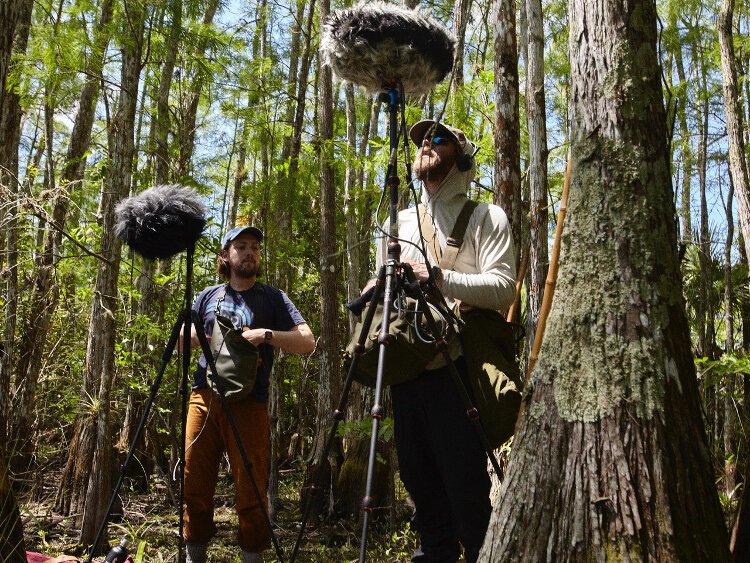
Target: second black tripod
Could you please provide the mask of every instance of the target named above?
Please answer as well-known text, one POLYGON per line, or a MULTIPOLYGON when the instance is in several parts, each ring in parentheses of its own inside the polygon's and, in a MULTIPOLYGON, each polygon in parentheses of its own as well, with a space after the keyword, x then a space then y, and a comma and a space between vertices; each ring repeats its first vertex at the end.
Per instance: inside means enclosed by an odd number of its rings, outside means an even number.
MULTIPOLYGON (((326 459, 334 442, 339 422, 344 419, 344 412, 358 362, 365 350, 365 346, 377 308, 382 298, 382 321, 377 342, 379 346, 375 388, 371 413, 372 425, 365 492, 362 502, 363 516, 359 561, 363 563, 366 559, 366 542, 369 523, 375 500, 371 497, 376 458, 377 442, 380 422, 384 416, 384 408, 381 403, 384 377, 388 355, 388 345, 394 337, 389 333, 391 313, 399 293, 417 300, 417 310, 422 312, 427 329, 431 335, 443 334, 434 340, 435 351, 443 355, 468 416, 472 422, 482 445, 497 475, 501 475, 501 470, 482 428, 477 409, 473 406, 471 398, 449 353, 445 331, 440 332, 424 293, 409 264, 400 262, 401 248, 398 236, 398 193, 400 182, 397 169, 397 154, 399 142, 399 108, 402 116, 401 126, 405 134, 403 104, 403 90, 399 91, 394 87, 380 98, 388 104, 390 139, 390 155, 386 178, 389 197, 389 227, 386 262, 379 270, 374 292, 367 309, 339 402, 332 416, 333 420, 321 458, 326 459)), ((298 534, 291 556, 291 562, 295 561, 313 502, 313 493, 321 491, 318 486, 322 478, 323 464, 319 465, 310 488, 311 492, 306 501, 298 534)), ((431 273, 427 286, 438 295, 436 301, 444 306, 444 301, 436 287, 431 273)), ((443 313, 447 320, 457 322, 446 306, 443 313)))

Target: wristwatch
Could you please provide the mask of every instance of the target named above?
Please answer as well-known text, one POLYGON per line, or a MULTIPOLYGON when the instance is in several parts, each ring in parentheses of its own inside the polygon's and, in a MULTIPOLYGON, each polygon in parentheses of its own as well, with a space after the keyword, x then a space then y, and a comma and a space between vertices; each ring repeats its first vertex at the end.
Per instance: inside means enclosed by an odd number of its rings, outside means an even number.
POLYGON ((270 344, 270 342, 273 337, 273 331, 271 330, 266 330, 264 336, 264 342, 268 344, 270 344))

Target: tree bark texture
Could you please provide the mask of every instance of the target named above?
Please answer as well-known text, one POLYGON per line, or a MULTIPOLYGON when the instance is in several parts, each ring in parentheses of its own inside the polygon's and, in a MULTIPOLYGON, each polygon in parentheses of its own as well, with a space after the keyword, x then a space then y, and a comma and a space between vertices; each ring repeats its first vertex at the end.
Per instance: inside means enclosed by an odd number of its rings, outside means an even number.
POLYGON ((527 21, 526 94, 526 115, 529 145, 529 201, 530 205, 529 246, 529 263, 527 271, 526 297, 526 336, 528 342, 533 342, 542 302, 549 265, 548 240, 549 236, 548 214, 548 186, 547 163, 548 157, 546 123, 544 76, 544 27, 541 0, 525 0, 527 21))
POLYGON ((453 102, 451 105, 451 117, 454 123, 462 123, 467 113, 466 102, 461 92, 464 82, 465 38, 467 26, 471 12, 471 0, 455 0, 454 5, 453 32, 457 40, 454 56, 453 74, 451 85, 451 92, 453 96, 453 102))
POLYGON ((495 167, 494 177, 495 189, 495 203, 504 209, 509 219, 516 247, 516 256, 521 256, 518 247, 521 240, 521 187, 520 154, 519 87, 518 64, 518 53, 516 33, 516 0, 494 0, 494 86, 496 102, 495 106, 494 127, 495 167))
MULTIPOLYGON (((676 90, 677 104, 675 109, 680 131, 680 149, 682 160, 682 175, 680 207, 681 243, 686 246, 692 242, 692 222, 690 204, 691 184, 693 168, 693 159, 690 141, 690 131, 688 127, 687 116, 688 107, 687 100, 687 82, 684 67, 681 42, 676 41, 674 47, 674 59, 678 77, 680 82, 676 90)), ((678 25, 677 10, 671 10, 670 15, 670 27, 676 30, 678 25)))
POLYGON ((4 319, 2 331, 3 347, 0 354, 0 440, 5 441, 7 434, 7 423, 5 419, 10 391, 10 377, 15 354, 15 341, 18 311, 19 289, 18 261, 19 249, 19 214, 18 153, 21 130, 21 120, 22 112, 20 95, 13 88, 8 88, 7 80, 12 54, 25 54, 28 41, 33 3, 31 0, 9 0, 2 3, 0 15, 8 18, 4 24, 0 37, 0 188, 2 206, 0 210, 0 240, 4 240, 3 256, 0 260, 0 267, 5 288, 4 319))
MULTIPOLYGON (((728 496, 733 495, 736 483, 737 451, 737 441, 739 422, 736 409, 736 379, 740 379, 731 373, 727 375, 725 391, 723 398, 724 415, 723 420, 723 439, 725 467, 724 472, 724 490, 728 496)), ((726 354, 733 354, 735 348, 733 299, 734 291, 732 279, 732 252, 734 240, 734 220, 733 213, 734 185, 730 177, 726 208, 727 234, 725 242, 724 263, 724 296, 725 324, 725 345, 724 350, 726 354)))
POLYGON ((22 522, 18 505, 8 477, 7 460, 0 446, 0 560, 4 563, 26 563, 27 559, 24 540, 22 522))
POLYGON ((710 464, 680 283, 671 182, 667 159, 666 123, 657 58, 655 4, 647 0, 621 0, 604 4, 571 0, 569 38, 572 84, 572 179, 557 288, 539 360, 532 374, 525 413, 518 430, 501 495, 495 508, 480 559, 484 561, 589 561, 622 560, 727 561, 728 541, 710 464))
MULTIPOLYGON (((336 197, 333 162, 333 87, 330 67, 322 66, 319 72, 319 135, 320 165, 319 170, 320 192, 320 337, 318 347, 320 374, 318 385, 318 400, 315 433, 311 455, 313 467, 329 464, 331 483, 336 479, 338 461, 337 448, 331 448, 327 461, 322 455, 331 420, 330 416, 339 393, 338 339, 337 335, 338 313, 338 283, 340 264, 336 251, 336 231, 335 227, 336 197)), ((321 0, 319 7, 319 21, 324 21, 330 10, 330 0, 321 0)))
MULTIPOLYGON (((347 278, 346 282, 347 292, 347 301, 350 301, 358 296, 362 286, 359 285, 360 279, 360 263, 357 242, 359 231, 359 225, 355 217, 362 214, 357 213, 356 196, 355 190, 357 177, 357 168, 361 162, 357 154, 357 135, 356 104, 354 86, 351 82, 345 85, 347 148, 347 153, 344 184, 344 215, 347 219, 345 228, 346 236, 346 252, 347 278)), ((355 324, 352 315, 348 315, 349 319, 349 328, 348 333, 350 334, 355 324)))
MULTIPOLYGON (((275 208, 279 210, 277 221, 280 247, 293 239, 293 230, 294 210, 299 188, 297 178, 306 108, 307 90, 314 49, 312 42, 315 18, 315 0, 311 0, 305 20, 304 28, 301 32, 304 38, 297 77, 296 88, 296 98, 290 98, 287 115, 292 115, 293 119, 291 136, 285 140, 282 149, 281 162, 289 161, 287 173, 279 178, 279 197, 275 208)), ((293 271, 288 262, 282 260, 278 265, 279 274, 276 279, 281 280, 284 289, 288 289, 292 276, 293 271)), ((291 65, 289 77, 288 91, 293 92, 292 81, 292 72, 295 68, 291 65)), ((297 13, 301 18, 303 10, 297 13)))
POLYGON ((153 126, 155 143, 153 148, 155 163, 155 185, 161 185, 169 183, 170 179, 171 161, 169 154, 168 137, 170 129, 171 119, 169 104, 169 97, 182 31, 182 0, 170 0, 169 9, 171 16, 166 55, 161 70, 161 75, 158 88, 157 111, 153 126))
POLYGON ((728 138, 730 171, 738 203, 739 225, 742 232, 746 247, 746 253, 750 256, 750 181, 748 171, 743 134, 743 115, 738 87, 736 58, 733 47, 733 33, 732 26, 735 0, 722 0, 718 23, 719 38, 723 85, 723 90, 726 124, 728 138))
POLYGON ((695 307, 698 327, 698 346, 697 355, 711 357, 713 348, 713 332, 711 328, 713 321, 711 314, 711 294, 709 286, 712 285, 711 256, 711 245, 708 219, 707 184, 709 139, 708 135, 710 110, 708 96, 707 68, 704 62, 700 60, 701 70, 701 77, 700 84, 703 92, 702 97, 700 119, 698 126, 699 145, 698 150, 698 170, 700 209, 700 217, 698 238, 699 250, 699 292, 700 297, 695 307))

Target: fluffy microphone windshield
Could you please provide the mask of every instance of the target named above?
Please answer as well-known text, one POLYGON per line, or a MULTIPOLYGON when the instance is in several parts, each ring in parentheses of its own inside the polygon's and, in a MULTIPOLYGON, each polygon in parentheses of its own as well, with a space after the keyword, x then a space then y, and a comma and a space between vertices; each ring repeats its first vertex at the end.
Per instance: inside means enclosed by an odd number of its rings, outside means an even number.
POLYGON ((384 2, 364 3, 332 13, 326 20, 321 35, 321 49, 324 63, 330 65, 334 73, 342 79, 362 85, 371 92, 383 91, 401 82, 405 93, 419 95, 427 92, 451 71, 454 59, 455 39, 440 23, 427 14, 384 2))
POLYGON ((116 206, 115 234, 136 252, 147 258, 168 258, 194 245, 201 236, 206 223, 204 206, 198 194, 192 189, 178 185, 161 185, 145 190, 139 194, 123 200, 116 206))

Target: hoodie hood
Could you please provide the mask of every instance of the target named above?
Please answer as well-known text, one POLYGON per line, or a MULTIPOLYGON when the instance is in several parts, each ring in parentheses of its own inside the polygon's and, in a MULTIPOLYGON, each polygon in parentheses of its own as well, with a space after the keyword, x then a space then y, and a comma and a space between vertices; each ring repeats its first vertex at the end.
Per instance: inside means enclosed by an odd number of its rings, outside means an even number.
MULTIPOLYGON (((473 158, 470 170, 462 172, 454 165, 439 186, 435 194, 430 194, 428 190, 423 187, 421 197, 421 201, 431 216, 437 219, 435 215, 435 206, 438 205, 438 214, 442 209, 450 212, 449 215, 454 217, 454 221, 467 198, 468 189, 474 177, 476 168, 473 158)), ((467 144, 467 154, 471 154, 473 150, 473 145, 467 144)))

